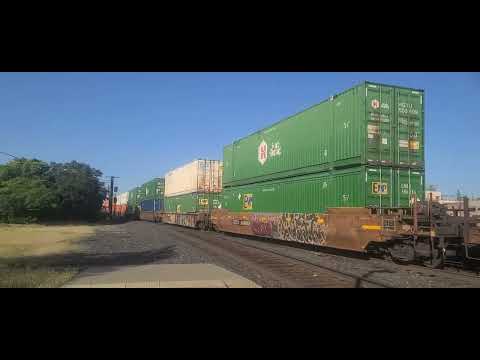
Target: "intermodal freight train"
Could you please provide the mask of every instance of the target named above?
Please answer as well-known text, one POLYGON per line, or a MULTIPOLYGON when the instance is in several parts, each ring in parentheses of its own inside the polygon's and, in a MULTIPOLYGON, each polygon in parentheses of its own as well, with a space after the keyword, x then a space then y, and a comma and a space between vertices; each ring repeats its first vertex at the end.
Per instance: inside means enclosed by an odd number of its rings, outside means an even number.
POLYGON ((468 200, 462 209, 452 212, 425 197, 425 162, 424 113, 425 95, 423 90, 365 82, 294 115, 225 146, 223 150, 223 160, 195 160, 131 191, 126 195, 128 214, 137 213, 140 219, 198 228, 302 243, 352 251, 385 255, 399 261, 421 261, 432 266, 441 266, 447 262, 462 263, 480 260, 480 217, 469 217, 468 200))

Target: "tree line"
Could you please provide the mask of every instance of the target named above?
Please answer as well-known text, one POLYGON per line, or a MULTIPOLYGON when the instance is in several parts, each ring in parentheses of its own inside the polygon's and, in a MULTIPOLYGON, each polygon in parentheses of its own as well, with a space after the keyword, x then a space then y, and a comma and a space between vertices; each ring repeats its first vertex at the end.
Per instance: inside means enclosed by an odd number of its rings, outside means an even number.
POLYGON ((23 159, 13 160, 4 165, 0 165, 0 222, 19 223, 56 220, 94 220, 99 216, 101 207, 107 192, 101 180, 102 173, 86 164, 74 161, 66 163, 48 163, 35 159, 23 159))

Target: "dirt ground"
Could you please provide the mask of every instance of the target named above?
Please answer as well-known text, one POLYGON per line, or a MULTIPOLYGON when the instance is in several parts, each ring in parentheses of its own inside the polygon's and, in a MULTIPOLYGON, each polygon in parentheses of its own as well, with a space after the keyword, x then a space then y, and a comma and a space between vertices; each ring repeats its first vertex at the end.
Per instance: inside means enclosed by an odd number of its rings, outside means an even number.
MULTIPOLYGON (((263 287, 329 287, 331 279, 349 274, 362 279, 358 286, 355 281, 346 287, 371 287, 372 281, 385 287, 407 288, 480 287, 480 276, 473 274, 467 276, 461 273, 438 271, 416 266, 404 266, 373 258, 336 255, 310 249, 239 237, 213 232, 205 232, 170 225, 136 221, 122 224, 114 224, 47 226, 0 226, 0 287, 60 287, 90 271, 107 274, 127 266, 158 264, 213 264, 250 280, 263 287), (328 272, 330 277, 321 275, 328 272)), ((344 286, 339 281, 333 285, 344 286)))

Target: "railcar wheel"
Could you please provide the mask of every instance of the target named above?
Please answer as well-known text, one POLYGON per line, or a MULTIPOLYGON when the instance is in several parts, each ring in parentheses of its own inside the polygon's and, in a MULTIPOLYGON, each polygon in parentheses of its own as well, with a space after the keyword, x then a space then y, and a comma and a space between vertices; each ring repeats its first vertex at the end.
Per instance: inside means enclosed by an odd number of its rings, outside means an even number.
POLYGON ((423 263, 427 267, 435 269, 443 269, 445 262, 445 249, 435 249, 432 260, 428 260, 423 263))
POLYGON ((399 243, 389 248, 389 253, 391 258, 393 262, 400 264, 406 264, 411 263, 415 261, 415 252, 414 247, 408 244, 399 243))
POLYGON ((442 249, 438 249, 438 254, 437 258, 433 260, 433 262, 434 268, 441 269, 445 268, 444 267, 446 255, 445 249, 443 247, 442 249))
POLYGON ((197 221, 196 228, 200 230, 205 231, 207 230, 207 226, 205 222, 203 221, 199 221, 198 223, 197 221))

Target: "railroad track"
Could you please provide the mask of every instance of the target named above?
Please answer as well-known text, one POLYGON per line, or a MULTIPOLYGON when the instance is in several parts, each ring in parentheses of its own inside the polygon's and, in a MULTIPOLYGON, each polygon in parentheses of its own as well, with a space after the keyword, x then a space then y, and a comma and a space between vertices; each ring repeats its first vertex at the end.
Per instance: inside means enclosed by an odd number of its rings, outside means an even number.
MULTIPOLYGON (((480 280, 480 276, 478 272, 478 271, 458 269, 454 267, 450 267, 442 269, 428 269, 441 274, 448 274, 453 275, 458 277, 469 278, 473 278, 479 280, 480 280), (450 270, 452 269, 457 269, 455 270, 450 270)), ((421 267, 420 265, 417 266, 421 267)))
POLYGON ((210 246, 214 247, 241 259, 241 261, 258 273, 268 274, 278 279, 284 286, 291 287, 332 288, 355 288, 368 287, 391 288, 389 285, 354 274, 341 271, 301 258, 284 254, 275 250, 267 249, 235 240, 216 233, 214 238, 207 232, 196 232, 192 234, 191 230, 179 227, 176 227, 176 234, 180 233, 190 242, 194 241, 199 238, 210 246))
MULTIPOLYGON (((239 245, 266 252, 280 256, 318 268, 326 271, 325 275, 328 276, 328 272, 343 276, 355 280, 355 287, 365 287, 365 285, 384 288, 393 288, 393 286, 374 280, 359 276, 355 274, 342 271, 316 263, 315 262, 288 255, 269 249, 267 249, 250 244, 246 244, 231 238, 221 237, 228 241, 234 242, 239 245)), ((420 265, 396 265, 392 272, 405 271, 420 271, 423 276, 429 276, 428 272, 440 277, 453 276, 459 279, 474 279, 480 281, 480 276, 477 272, 455 268, 439 269, 433 269, 420 265)), ((335 256, 345 257, 344 253, 338 252, 335 256)), ((319 251, 323 254, 332 255, 332 251, 325 252, 319 251)), ((290 246, 286 244, 282 246, 290 246)))
POLYGON ((354 281, 356 287, 362 287, 363 284, 368 284, 377 287, 388 288, 392 287, 383 283, 350 273, 331 268, 317 263, 296 257, 280 253, 276 251, 263 248, 229 239, 228 240, 232 241, 238 245, 258 250, 294 261, 300 263, 310 266, 325 272, 324 275, 329 276, 339 276, 354 281))
POLYGON ((403 269, 408 270, 421 270, 427 272, 431 272, 439 275, 443 274, 444 275, 449 274, 461 278, 468 278, 475 279, 480 281, 480 269, 470 269, 470 270, 447 264, 443 269, 429 267, 425 265, 413 263, 400 265, 395 262, 389 258, 382 258, 378 257, 377 259, 380 261, 384 261, 394 265, 399 266, 403 269))
MULTIPOLYGON (((335 265, 331 265, 323 260, 322 256, 333 256, 343 259, 359 260, 358 256, 346 254, 343 252, 330 249, 309 252, 319 256, 318 260, 309 256, 285 254, 281 248, 303 248, 296 243, 294 247, 287 243, 280 243, 266 239, 258 240, 247 238, 237 239, 235 235, 216 233, 214 237, 210 236, 211 232, 196 232, 192 234, 191 229, 177 228, 194 236, 200 235, 201 239, 213 245, 222 247, 238 254, 242 257, 242 261, 248 259, 254 259, 254 262, 259 263, 282 275, 282 282, 290 287, 375 287, 390 288, 406 286, 399 283, 400 277, 407 278, 401 273, 415 273, 424 278, 437 278, 441 282, 448 278, 457 286, 459 281, 467 281, 474 287, 480 287, 480 277, 474 272, 457 268, 435 269, 416 264, 400 265, 383 258, 363 258, 368 261, 359 267, 364 268, 354 273, 344 269, 340 269, 335 265), (390 281, 384 275, 382 280, 369 277, 381 272, 394 274, 397 281, 390 281), (296 263, 296 267, 291 267, 282 268, 282 263, 296 263), (239 253, 238 247, 250 250, 255 253, 239 253), (270 255, 269 259, 259 259, 259 253, 264 253, 263 257, 270 255), (292 283, 285 280, 293 276, 295 278, 292 283), (268 245, 275 245, 276 249, 271 249, 268 245), (312 280, 312 274, 316 278, 312 280)), ((451 286, 446 282, 443 286, 448 287, 451 286)))
MULTIPOLYGON (((390 260, 383 258, 374 258, 379 261, 394 264, 397 271, 416 270, 421 270, 424 272, 431 272, 440 275, 444 275, 448 274, 460 278, 466 278, 475 279, 480 281, 480 274, 479 270, 467 270, 452 266, 447 266, 442 269, 435 269, 427 267, 423 265, 417 264, 399 265, 390 260)), ((380 285, 383 287, 391 287, 376 281, 364 278, 354 274, 339 271, 336 269, 331 268, 301 259, 292 257, 290 258, 307 263, 318 267, 322 267, 328 270, 334 271, 349 276, 357 278, 363 282, 375 285, 380 285)), ((319 253, 329 255, 339 256, 343 258, 354 258, 358 259, 358 255, 354 256, 341 250, 331 248, 323 249, 320 247, 315 248, 319 253)), ((257 247, 253 245, 248 245, 231 238, 222 237, 228 241, 233 241, 244 246, 249 246, 258 249, 275 253, 275 251, 265 249, 261 247, 257 247)), ((286 242, 281 242, 281 246, 297 248, 302 248, 301 245, 297 243, 293 244, 286 242)), ((262 242, 273 244, 278 244, 278 241, 272 241, 266 238, 262 238, 262 242)), ((288 255, 278 253, 279 255, 289 257, 288 255)))

